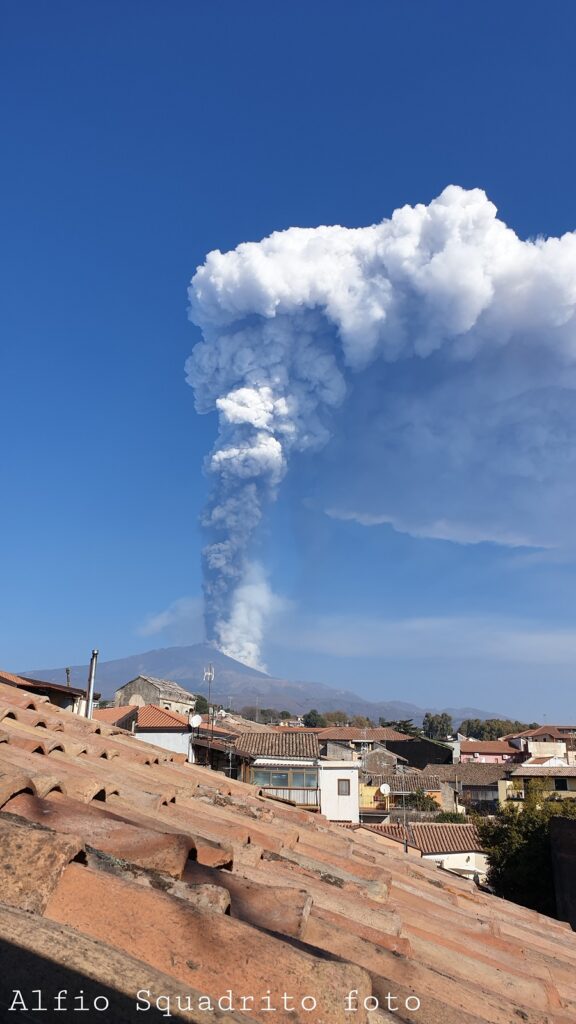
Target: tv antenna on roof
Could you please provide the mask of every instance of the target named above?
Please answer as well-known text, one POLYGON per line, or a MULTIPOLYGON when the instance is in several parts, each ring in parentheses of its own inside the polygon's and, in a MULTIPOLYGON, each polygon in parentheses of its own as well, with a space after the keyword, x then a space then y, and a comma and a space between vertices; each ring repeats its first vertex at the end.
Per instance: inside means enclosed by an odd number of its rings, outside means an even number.
POLYGON ((203 676, 204 682, 208 684, 208 711, 210 723, 210 733, 208 741, 208 761, 210 762, 211 743, 213 738, 214 720, 214 716, 213 709, 211 705, 211 687, 215 677, 215 671, 213 665, 210 663, 207 668, 205 666, 203 676))

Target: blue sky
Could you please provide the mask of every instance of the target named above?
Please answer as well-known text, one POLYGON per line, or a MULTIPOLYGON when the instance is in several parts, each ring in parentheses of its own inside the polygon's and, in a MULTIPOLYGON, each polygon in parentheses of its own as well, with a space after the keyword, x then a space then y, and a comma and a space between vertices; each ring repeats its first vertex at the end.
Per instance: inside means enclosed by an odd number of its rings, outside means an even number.
MULTIPOLYGON (((2 117, 2 401, 0 405, 3 527, 0 537, 0 661, 11 670, 85 661, 96 644, 105 659, 200 638, 201 536, 197 521, 209 489, 201 466, 216 437, 216 416, 197 416, 183 365, 201 332, 187 320, 187 284, 209 250, 225 250, 291 226, 372 225, 407 203, 428 203, 451 183, 484 190, 519 237, 559 235, 576 227, 573 46, 576 12, 572 4, 486 3, 481 9, 459 3, 294 3, 172 2, 7 4, 1 33, 2 117)), ((271 672, 347 686, 375 699, 403 698, 424 705, 475 705, 537 719, 576 719, 576 582, 571 544, 571 510, 562 493, 542 510, 550 533, 563 535, 559 548, 455 542, 326 515, 339 492, 338 449, 328 447, 319 461, 298 455, 268 515, 258 543, 279 605, 266 631, 263 654, 271 672)), ((349 498, 367 493, 359 470, 344 488, 349 498)), ((404 382, 394 377, 389 387, 400 396, 404 382)))

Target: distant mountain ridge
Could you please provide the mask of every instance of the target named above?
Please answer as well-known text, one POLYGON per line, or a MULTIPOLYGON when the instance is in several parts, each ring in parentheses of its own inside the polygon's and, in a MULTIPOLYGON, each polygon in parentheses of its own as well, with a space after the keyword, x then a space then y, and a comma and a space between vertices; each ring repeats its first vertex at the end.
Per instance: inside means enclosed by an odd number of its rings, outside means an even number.
MULTIPOLYGON (((291 681, 272 677, 232 659, 207 643, 159 649, 110 661, 99 662, 96 675, 96 689, 106 699, 112 699, 117 688, 140 674, 174 680, 193 692, 207 694, 207 684, 203 681, 204 667, 213 664, 216 673, 211 695, 215 701, 238 709, 249 704, 302 713, 314 707, 321 712, 340 709, 352 715, 361 715, 377 720, 380 716, 392 720, 412 718, 419 725, 425 713, 443 711, 451 715, 456 724, 466 718, 504 717, 500 714, 471 707, 453 708, 419 707, 411 703, 396 700, 372 702, 351 691, 316 682, 291 681)), ((47 669, 23 669, 23 675, 66 684, 66 668, 47 669)), ((71 666, 72 686, 81 687, 87 683, 88 665, 71 666)))

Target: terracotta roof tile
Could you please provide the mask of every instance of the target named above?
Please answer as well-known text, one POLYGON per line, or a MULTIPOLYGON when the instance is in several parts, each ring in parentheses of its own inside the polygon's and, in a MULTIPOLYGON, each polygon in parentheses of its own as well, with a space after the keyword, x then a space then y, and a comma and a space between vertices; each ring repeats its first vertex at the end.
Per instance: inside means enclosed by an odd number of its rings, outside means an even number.
POLYGON ((319 757, 319 750, 318 741, 316 735, 312 733, 286 732, 266 732, 262 733, 242 734, 236 741, 235 747, 237 754, 252 757, 287 757, 308 759, 319 757))
POLYGON ((408 735, 399 732, 389 727, 362 728, 354 727, 330 727, 321 729, 318 733, 319 740, 346 741, 353 741, 380 742, 411 739, 408 735))
POLYGON ((505 754, 516 755, 519 753, 518 749, 508 742, 503 740, 477 741, 468 740, 460 742, 460 750, 462 754, 471 754, 475 753, 484 754, 505 754))
POLYGON ((440 790, 440 780, 438 774, 430 774, 426 773, 407 773, 372 775, 371 780, 373 785, 378 785, 386 784, 390 786, 390 791, 392 795, 396 795, 404 793, 413 793, 421 791, 426 792, 434 792, 440 790))
MULTIPOLYGON (((472 884, 381 841, 375 827, 341 828, 318 815, 269 801, 254 788, 197 765, 175 762, 169 751, 142 742, 104 722, 87 721, 0 682, 1 741, 0 746, 0 825, 3 856, 0 860, 0 942, 13 942, 18 954, 3 956, 0 996, 8 962, 10 990, 26 967, 21 988, 51 987, 110 993, 110 1020, 130 1020, 137 989, 217 998, 227 987, 251 995, 284 992, 316 995, 318 1012, 275 1013, 276 1024, 344 1024, 343 1001, 350 988, 385 999, 387 992, 420 998, 422 1024, 505 1024, 521 1019, 533 1024, 569 1024, 576 1016, 576 936, 559 923, 478 891, 472 884), (66 976, 67 964, 76 972, 75 984, 66 976)), ((470 826, 418 823, 410 828, 411 839, 433 853, 470 846, 470 826)), ((415 781, 451 773, 500 777, 499 765, 431 766, 415 781)), ((215 1023, 268 1024, 268 1014, 255 1010, 254 1014, 214 1013, 215 1023)), ((206 1016, 190 1009, 177 1018, 205 1023, 206 1016)), ((374 1015, 358 1010, 353 1024, 368 1024, 374 1015)))
POLYGON ((413 844, 425 854, 451 853, 480 851, 483 849, 477 829, 474 824, 462 823, 429 823, 419 822, 410 824, 410 833, 413 840, 413 844))
POLYGON ((430 764, 423 769, 425 774, 433 773, 438 776, 441 782, 452 782, 459 781, 465 786, 495 786, 499 780, 509 775, 513 768, 513 764, 495 764, 468 762, 444 765, 430 764))
POLYGON ((136 714, 138 710, 138 705, 127 705, 125 706, 118 706, 95 709, 93 713, 93 719, 97 721, 104 722, 110 725, 114 725, 121 726, 123 722, 131 720, 136 714))
POLYGON ((142 706, 138 710, 137 729, 170 729, 181 728, 188 729, 188 716, 162 708, 157 705, 151 704, 142 706))

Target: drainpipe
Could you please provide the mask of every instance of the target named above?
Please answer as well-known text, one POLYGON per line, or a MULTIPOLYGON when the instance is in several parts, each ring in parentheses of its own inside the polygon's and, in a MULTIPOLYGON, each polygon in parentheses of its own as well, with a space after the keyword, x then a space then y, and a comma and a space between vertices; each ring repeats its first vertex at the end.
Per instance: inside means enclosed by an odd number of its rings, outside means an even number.
POLYGON ((92 719, 94 686, 96 669, 96 664, 98 656, 98 649, 93 649, 90 664, 88 682, 85 717, 92 719))

